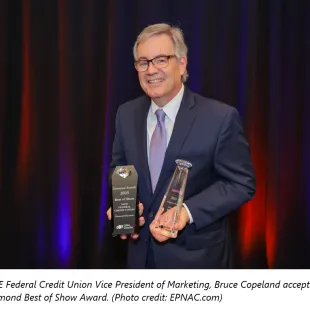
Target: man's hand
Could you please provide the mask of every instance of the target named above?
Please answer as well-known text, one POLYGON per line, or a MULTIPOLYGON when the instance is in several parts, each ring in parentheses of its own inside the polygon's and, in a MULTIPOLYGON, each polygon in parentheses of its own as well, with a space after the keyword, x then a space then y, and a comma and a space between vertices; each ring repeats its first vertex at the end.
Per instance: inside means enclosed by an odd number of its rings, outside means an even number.
MULTIPOLYGON (((159 211, 151 224, 150 225, 150 231, 153 236, 156 240, 160 242, 164 242, 168 240, 170 238, 161 234, 160 233, 160 229, 157 224, 167 226, 172 219, 173 221, 173 215, 175 211, 175 207, 174 207, 162 214, 159 211)), ((178 231, 181 231, 186 225, 189 221, 190 220, 189 215, 187 211, 183 206, 180 211, 179 216, 178 222, 174 225, 174 229, 178 231)))
MULTIPOLYGON (((142 226, 144 225, 145 221, 144 217, 142 216, 144 208, 142 203, 140 201, 139 203, 139 225, 142 226)), ((112 218, 112 212, 111 208, 109 208, 106 213, 109 220, 113 219, 112 218)), ((139 234, 134 234, 130 236, 133 239, 137 239, 139 236, 139 234)), ((127 240, 127 235, 120 235, 120 238, 125 240, 126 238, 127 240)))

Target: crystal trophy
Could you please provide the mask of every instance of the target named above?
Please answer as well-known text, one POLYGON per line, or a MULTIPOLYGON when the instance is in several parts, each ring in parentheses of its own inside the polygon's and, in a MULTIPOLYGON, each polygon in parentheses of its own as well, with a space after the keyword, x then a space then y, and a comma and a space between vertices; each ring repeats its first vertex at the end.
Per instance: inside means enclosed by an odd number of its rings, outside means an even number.
POLYGON ((192 167, 192 165, 190 162, 180 159, 178 159, 175 161, 177 165, 168 187, 155 218, 153 223, 157 231, 161 234, 170 238, 177 238, 178 231, 174 229, 174 225, 178 222, 179 213, 182 207, 188 174, 188 169, 192 167))

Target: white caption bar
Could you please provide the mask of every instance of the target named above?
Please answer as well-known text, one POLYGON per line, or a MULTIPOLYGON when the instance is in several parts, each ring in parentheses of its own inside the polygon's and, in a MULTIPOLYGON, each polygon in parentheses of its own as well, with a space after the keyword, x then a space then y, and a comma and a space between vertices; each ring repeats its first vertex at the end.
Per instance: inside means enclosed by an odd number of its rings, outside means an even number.
POLYGON ((234 306, 239 309, 257 309, 277 307, 298 306, 303 308, 310 305, 310 270, 305 270, 1 270, 0 275, 0 309, 14 309, 18 307, 25 309, 65 309, 71 307, 78 309, 102 309, 107 306, 111 309, 117 309, 124 306, 128 309, 135 309, 139 306, 147 306, 148 310, 160 307, 179 306, 189 306, 212 309, 230 309, 234 306))

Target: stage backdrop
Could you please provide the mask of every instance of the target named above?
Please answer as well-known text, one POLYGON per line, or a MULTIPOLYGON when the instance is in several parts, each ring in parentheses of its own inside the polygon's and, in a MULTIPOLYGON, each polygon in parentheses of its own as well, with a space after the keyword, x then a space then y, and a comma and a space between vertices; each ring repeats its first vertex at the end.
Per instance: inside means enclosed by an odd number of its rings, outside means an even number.
POLYGON ((110 228, 105 216, 107 205, 107 175, 114 132, 114 118, 119 105, 142 94, 133 64, 132 48, 137 35, 148 24, 166 22, 182 27, 189 48, 188 61, 189 78, 187 85, 194 91, 236 107, 240 113, 250 145, 257 178, 257 192, 254 200, 232 215, 231 219, 237 268, 310 268, 310 49, 310 1, 245 0, 241 1, 223 0, 156 0, 62 0, 56 1, 28 0, 1 0, 0 5, 0 161, 1 246, 0 268, 123 268, 126 257, 126 243, 111 237, 110 228))

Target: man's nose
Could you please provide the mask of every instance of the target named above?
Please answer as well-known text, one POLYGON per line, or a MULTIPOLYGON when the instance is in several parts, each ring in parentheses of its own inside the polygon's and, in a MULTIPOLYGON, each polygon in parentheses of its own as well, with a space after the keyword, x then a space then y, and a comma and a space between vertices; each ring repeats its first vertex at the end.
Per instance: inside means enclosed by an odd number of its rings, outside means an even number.
POLYGON ((147 71, 148 74, 152 74, 157 72, 158 70, 151 61, 150 63, 149 61, 149 65, 147 71))

